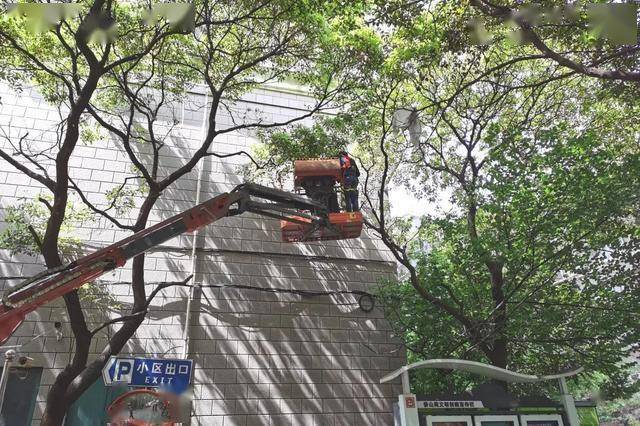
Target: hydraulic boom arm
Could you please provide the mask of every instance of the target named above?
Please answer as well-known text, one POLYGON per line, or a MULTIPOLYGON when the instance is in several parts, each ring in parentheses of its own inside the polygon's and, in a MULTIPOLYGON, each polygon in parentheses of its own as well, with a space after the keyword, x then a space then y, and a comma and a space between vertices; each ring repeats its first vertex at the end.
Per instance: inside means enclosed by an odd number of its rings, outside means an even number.
POLYGON ((302 196, 254 184, 245 184, 237 187, 230 192, 219 195, 188 210, 93 253, 80 258, 67 265, 42 272, 6 292, 0 304, 0 344, 6 341, 24 320, 26 315, 52 300, 66 294, 116 268, 124 266, 127 261, 185 232, 192 232, 227 216, 232 216, 247 212, 252 212, 293 222, 312 223, 318 227, 329 226, 327 209, 322 205, 302 196))

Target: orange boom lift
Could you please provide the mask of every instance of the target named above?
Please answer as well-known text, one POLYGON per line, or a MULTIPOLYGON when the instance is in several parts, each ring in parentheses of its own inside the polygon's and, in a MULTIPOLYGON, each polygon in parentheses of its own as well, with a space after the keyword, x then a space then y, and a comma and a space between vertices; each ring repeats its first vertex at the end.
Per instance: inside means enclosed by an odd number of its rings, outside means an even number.
MULTIPOLYGON (((228 193, 221 194, 186 211, 132 235, 107 247, 80 258, 64 266, 44 271, 6 291, 0 303, 0 344, 4 343, 20 325, 28 314, 45 304, 116 268, 124 266, 127 261, 185 232, 192 232, 225 217, 250 212, 279 219, 284 223, 295 225, 295 229, 283 228, 283 241, 307 241, 327 239, 354 238, 360 235, 362 224, 361 214, 331 213, 327 204, 323 203, 318 191, 306 191, 312 198, 254 184, 244 184, 238 186, 228 193)), ((313 181, 313 173, 322 170, 321 180, 328 176, 336 183, 339 178, 334 163, 324 172, 326 160, 321 160, 318 166, 308 165, 306 173, 299 182, 302 187, 313 181)))
POLYGON ((326 207, 328 223, 320 224, 303 217, 290 217, 281 221, 282 240, 288 242, 347 239, 359 237, 362 231, 363 219, 361 212, 340 212, 336 190, 336 185, 342 184, 343 176, 339 158, 298 159, 294 163, 294 188, 296 192, 303 193, 308 197, 326 207))

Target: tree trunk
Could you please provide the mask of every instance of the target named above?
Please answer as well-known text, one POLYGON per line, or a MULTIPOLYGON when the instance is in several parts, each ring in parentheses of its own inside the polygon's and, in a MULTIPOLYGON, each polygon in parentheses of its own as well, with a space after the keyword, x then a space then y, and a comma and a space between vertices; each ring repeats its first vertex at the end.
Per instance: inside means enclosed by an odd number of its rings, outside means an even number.
MULTIPOLYGON (((507 365, 508 357, 508 351, 506 341, 507 340, 501 339, 495 341, 494 346, 492 351, 487 355, 492 365, 502 368, 506 369, 507 365)), ((493 383, 501 387, 506 391, 508 390, 508 383, 504 381, 496 380, 492 380, 493 383)))
MULTIPOLYGON (((85 84, 67 117, 67 126, 63 142, 56 157, 56 184, 54 194, 54 200, 42 243, 42 253, 48 268, 60 266, 62 261, 59 251, 59 235, 64 219, 68 200, 69 160, 79 139, 79 122, 97 86, 100 75, 96 69, 91 71, 85 84)), ((47 396, 47 402, 42 422, 45 426, 62 424, 63 419, 70 403, 64 397, 66 389, 79 373, 86 365, 92 335, 88 330, 77 292, 73 291, 64 296, 65 304, 69 315, 70 325, 75 338, 75 352, 72 361, 56 378, 47 396)))
MULTIPOLYGON (((86 326, 76 291, 65 296, 65 303, 68 296, 72 302, 66 305, 71 317, 79 316, 83 324, 79 328, 85 327, 86 333, 73 331, 77 341, 74 362, 68 365, 56 378, 47 396, 47 404, 41 424, 45 426, 57 426, 62 425, 65 415, 70 407, 99 377, 110 356, 118 354, 127 342, 135 333, 144 320, 146 315, 140 315, 125 321, 118 331, 114 334, 99 356, 88 365, 87 363, 92 336, 86 326)), ((132 260, 132 285, 134 296, 132 313, 138 312, 143 309, 146 302, 146 293, 144 283, 144 253, 132 260)), ((160 194, 153 192, 148 195, 139 212, 135 225, 136 231, 144 229, 151 211, 160 194)))
MULTIPOLYGON (((490 261, 486 263, 491 276, 493 307, 494 305, 493 322, 494 323, 493 330, 494 336, 491 353, 487 354, 493 366, 507 369, 508 360, 508 347, 505 332, 507 317, 506 302, 503 289, 504 288, 503 265, 496 261, 490 261)), ((507 390, 507 382, 496 382, 507 390)))

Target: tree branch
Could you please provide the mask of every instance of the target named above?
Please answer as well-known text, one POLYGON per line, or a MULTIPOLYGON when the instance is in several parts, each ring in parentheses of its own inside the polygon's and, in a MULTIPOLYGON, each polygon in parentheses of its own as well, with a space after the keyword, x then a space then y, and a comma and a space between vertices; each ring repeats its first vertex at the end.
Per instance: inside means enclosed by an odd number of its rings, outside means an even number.
MULTIPOLYGON (((10 164, 15 168, 31 178, 39 182, 53 192, 55 192, 56 187, 56 183, 51 179, 45 176, 43 176, 31 170, 13 158, 3 150, 0 149, 0 158, 1 158, 10 164)), ((22 138, 26 137, 28 134, 27 132, 22 138)))
MULTIPOLYGON (((524 16, 520 16, 508 7, 496 5, 485 0, 471 0, 470 3, 478 8, 485 14, 504 21, 508 19, 514 19, 526 36, 529 41, 546 57, 569 69, 582 74, 600 79, 637 82, 640 81, 640 72, 619 70, 609 70, 590 65, 585 65, 555 51, 546 44, 536 32, 531 24, 526 20, 524 16)), ((640 50, 640 46, 633 46, 624 48, 617 52, 606 57, 607 61, 615 57, 623 57, 640 50)), ((602 58, 596 62, 605 62, 602 58)))
MULTIPOLYGON (((110 210, 113 207, 117 201, 115 198, 107 209, 101 209, 97 208, 94 204, 90 202, 83 192, 77 185, 69 175, 69 181, 71 184, 69 187, 73 189, 79 196, 84 204, 91 210, 96 213, 104 217, 117 226, 122 229, 130 230, 135 232, 135 226, 131 225, 126 225, 121 222, 106 211, 110 210)), ((121 190, 126 184, 126 180, 136 178, 138 177, 129 177, 125 179, 125 181, 120 187, 121 190)))
POLYGON ((100 330, 116 323, 122 322, 142 316, 146 315, 149 306, 157 294, 161 291, 172 286, 185 286, 194 276, 190 275, 181 281, 171 282, 160 282, 146 299, 145 303, 140 310, 137 311, 130 314, 112 319, 102 324, 98 327, 92 330, 90 333, 93 338, 100 330))

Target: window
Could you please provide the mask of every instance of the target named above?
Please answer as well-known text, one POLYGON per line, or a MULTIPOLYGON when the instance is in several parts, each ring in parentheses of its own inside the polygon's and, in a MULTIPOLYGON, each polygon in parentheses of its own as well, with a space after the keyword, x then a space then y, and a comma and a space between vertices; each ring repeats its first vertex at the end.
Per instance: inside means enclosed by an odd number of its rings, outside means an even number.
MULTIPOLYGON (((29 368, 12 368, 10 371, 1 414, 0 424, 16 426, 31 425, 37 395, 42 373, 42 368, 35 367, 29 368)), ((0 367, 0 374, 4 368, 0 367)))
POLYGON ((481 421, 481 425, 484 426, 514 426, 514 422, 512 421, 481 421))
POLYGON ((435 421, 431 423, 432 425, 433 426, 468 426, 467 422, 447 422, 435 421))
POLYGON ((427 426, 472 426, 472 421, 470 416, 458 415, 426 415, 427 421, 427 426))
POLYGON ((561 416, 557 414, 529 414, 521 416, 523 426, 563 426, 563 422, 561 416))
POLYGON ((482 415, 478 416, 475 416, 475 426, 520 426, 517 416, 513 415, 482 415))

